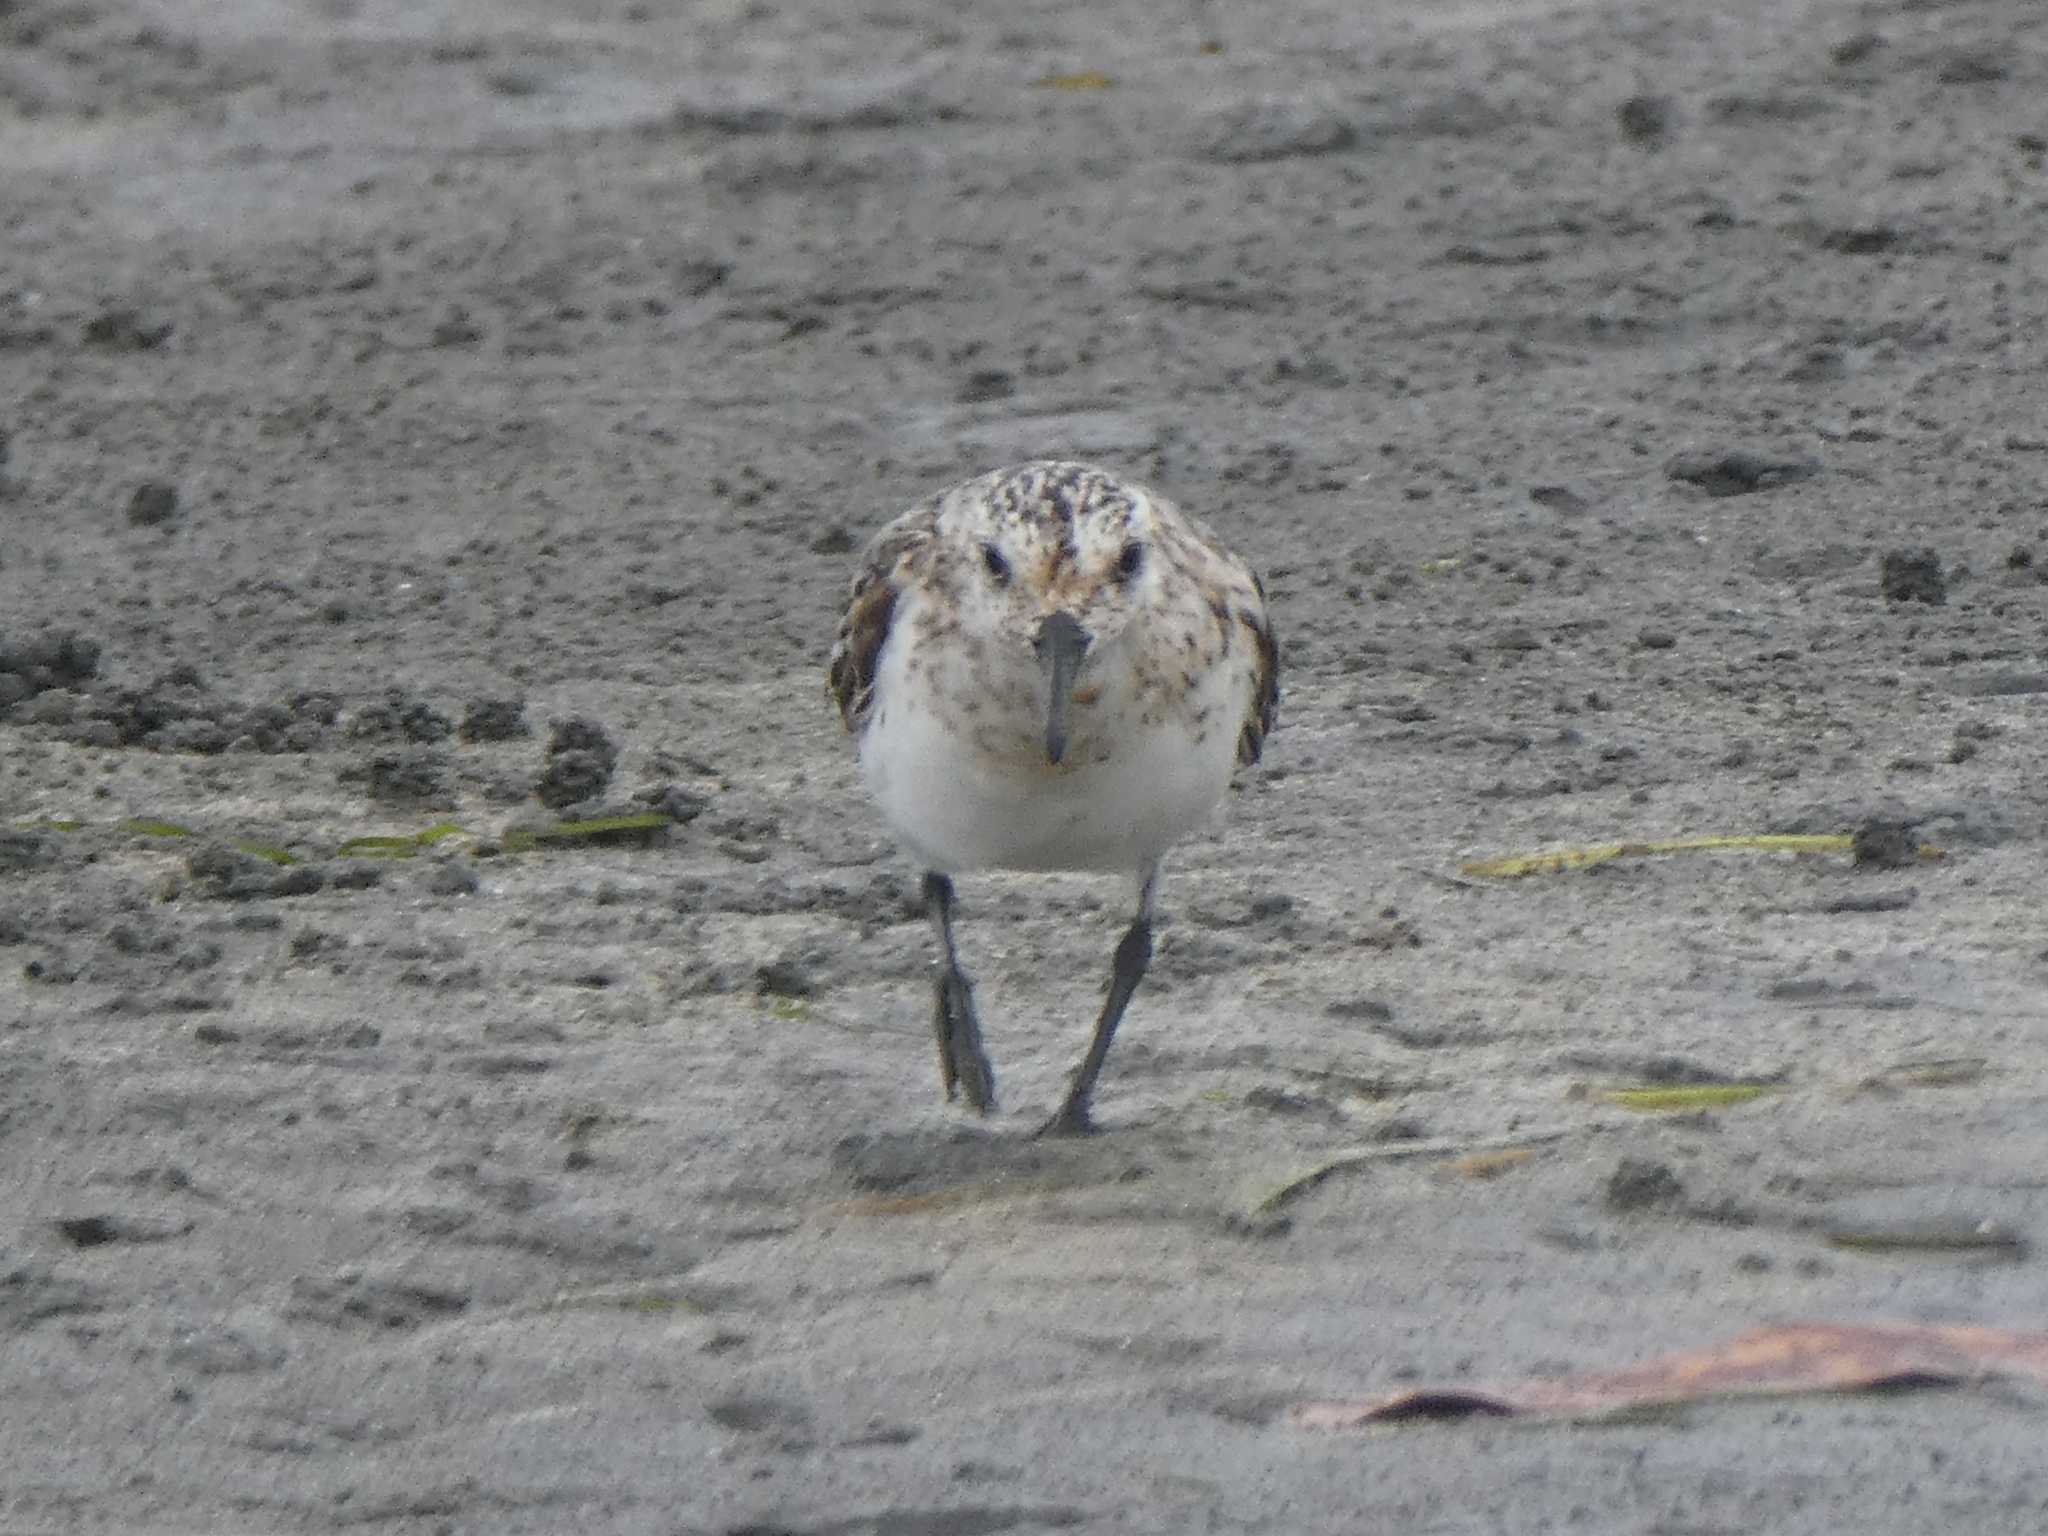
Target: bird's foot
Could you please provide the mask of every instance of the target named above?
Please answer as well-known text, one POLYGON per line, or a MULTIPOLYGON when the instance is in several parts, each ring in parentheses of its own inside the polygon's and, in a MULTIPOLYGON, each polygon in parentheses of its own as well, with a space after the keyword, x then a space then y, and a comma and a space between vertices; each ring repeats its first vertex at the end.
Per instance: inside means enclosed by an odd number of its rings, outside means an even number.
POLYGON ((1087 1100, 1070 1096, 1053 1115, 1033 1133, 1034 1139, 1076 1137, 1096 1134, 1099 1128, 1093 1119, 1087 1100))
POLYGON ((994 1072, 983 1045, 971 985, 959 971, 947 971, 936 984, 934 1026, 942 1082, 949 1102, 959 1090, 976 1111, 987 1115, 995 1107, 994 1072))

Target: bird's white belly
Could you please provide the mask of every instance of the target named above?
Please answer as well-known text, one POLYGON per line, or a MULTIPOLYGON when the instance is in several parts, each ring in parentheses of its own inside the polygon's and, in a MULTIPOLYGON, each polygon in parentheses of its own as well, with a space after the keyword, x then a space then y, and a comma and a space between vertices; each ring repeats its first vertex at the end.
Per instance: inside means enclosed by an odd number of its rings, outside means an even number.
MULTIPOLYGON (((1105 708, 1076 714, 1073 746, 1065 763, 1055 768, 1033 750, 990 752, 973 719, 949 718, 940 696, 909 687, 883 698, 864 735, 860 760, 870 791, 899 842, 926 867, 947 873, 983 868, 1141 872, 1205 819, 1228 788, 1244 701, 1228 697, 1227 678, 1204 679, 1203 691, 1217 693, 1205 719, 1191 709, 1140 722, 1105 708)), ((1015 739, 1029 744, 1043 722, 1023 721, 1015 739)))

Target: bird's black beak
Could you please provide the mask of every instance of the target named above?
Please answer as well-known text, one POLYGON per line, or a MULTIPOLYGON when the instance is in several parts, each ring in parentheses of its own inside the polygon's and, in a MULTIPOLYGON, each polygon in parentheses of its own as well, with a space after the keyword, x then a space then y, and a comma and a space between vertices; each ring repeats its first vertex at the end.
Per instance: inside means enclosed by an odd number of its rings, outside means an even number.
POLYGON ((1063 610, 1053 612, 1042 621, 1033 646, 1050 682, 1045 742, 1047 761, 1054 766, 1060 765, 1066 753, 1068 712, 1075 681, 1092 638, 1071 614, 1063 610))

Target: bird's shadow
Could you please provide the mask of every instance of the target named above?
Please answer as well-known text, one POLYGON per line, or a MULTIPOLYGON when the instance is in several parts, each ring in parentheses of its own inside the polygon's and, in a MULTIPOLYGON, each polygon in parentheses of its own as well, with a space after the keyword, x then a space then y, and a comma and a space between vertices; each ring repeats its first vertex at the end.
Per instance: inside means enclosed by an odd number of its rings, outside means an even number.
POLYGON ((995 1131, 967 1125, 937 1125, 897 1131, 860 1132, 843 1137, 831 1149, 833 1172, 865 1198, 909 1206, 973 1201, 1012 1192, 1020 1193, 1144 1179, 1149 1169, 1137 1146, 1127 1136, 1033 1137, 1027 1130, 995 1131))

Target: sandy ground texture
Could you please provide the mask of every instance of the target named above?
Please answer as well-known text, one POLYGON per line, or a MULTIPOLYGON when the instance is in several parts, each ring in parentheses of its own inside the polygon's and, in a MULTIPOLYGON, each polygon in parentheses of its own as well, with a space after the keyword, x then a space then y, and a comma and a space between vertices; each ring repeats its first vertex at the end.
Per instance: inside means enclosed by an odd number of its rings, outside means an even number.
POLYGON ((2048 1146, 2042 705, 2048 562, 2048 15, 2035 0, 1694 0, 1250 5, 18 0, 0 6, 0 1156, 0 1525, 11 1531, 877 1533, 2025 1530, 2048 1520, 2042 1398, 2017 1386, 1714 1407, 1629 1423, 1310 1433, 1285 1417, 1298 1400, 1609 1367, 1790 1318, 2043 1324, 2048 1146), (914 880, 865 806, 820 674, 856 544, 887 515, 955 477, 1040 452, 1092 457, 1159 485, 1266 569, 1286 657, 1282 724, 1217 825, 1170 866, 1158 961, 1102 1082, 1098 1139, 1029 1141, 1083 1043, 1128 898, 1108 880, 967 879, 964 932, 1005 1100, 985 1126, 939 1100, 914 880), (1846 830, 1890 816, 1945 859, 1702 853, 1505 882, 1460 877, 1468 858, 1622 839, 1846 830), (655 845, 519 845, 549 803, 671 814, 655 845), (1603 1096, 1613 1084, 1770 1083, 1748 1104, 1643 1116, 1603 1096), (404 858, 339 856, 344 841, 462 826, 404 858), (1992 1224, 1993 1247, 1843 1246, 1992 1224), (1384 1152, 1273 1198, 1292 1173, 1357 1148, 1384 1152))

